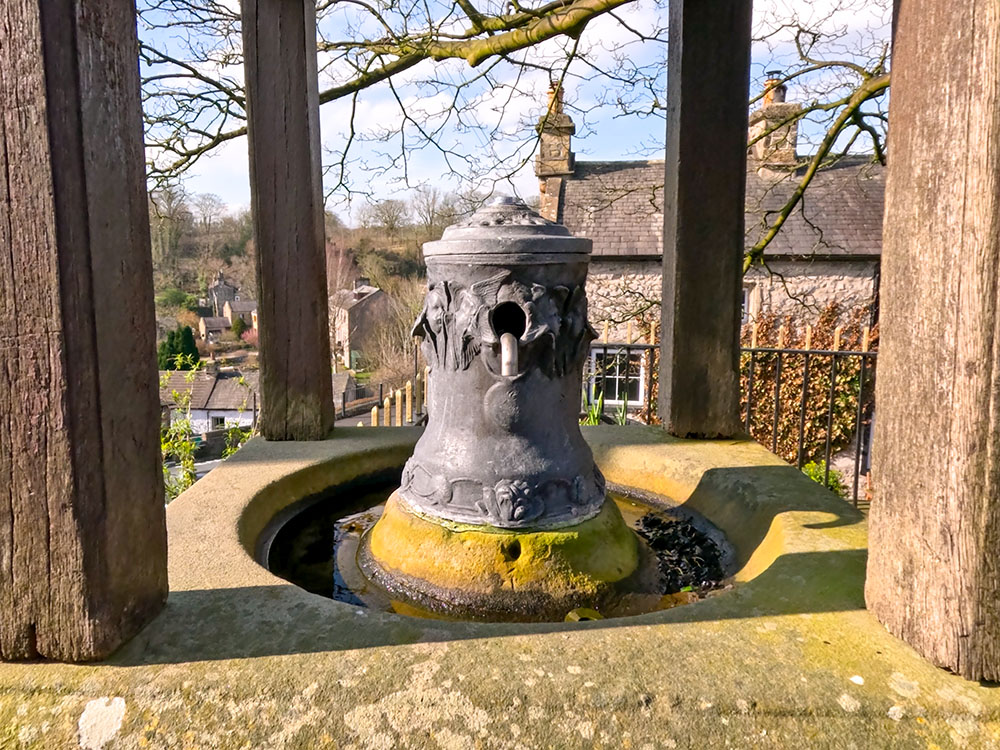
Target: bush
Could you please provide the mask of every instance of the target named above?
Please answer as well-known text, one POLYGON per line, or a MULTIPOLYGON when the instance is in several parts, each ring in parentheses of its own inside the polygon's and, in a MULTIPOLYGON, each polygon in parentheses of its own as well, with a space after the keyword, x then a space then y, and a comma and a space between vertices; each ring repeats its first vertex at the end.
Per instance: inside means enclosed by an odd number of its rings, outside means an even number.
MULTIPOLYGON (((829 474, 827 488, 843 499, 847 500, 849 491, 846 481, 840 471, 831 468, 829 474)), ((802 470, 804 474, 814 481, 822 485, 824 484, 824 477, 826 473, 826 465, 825 461, 810 461, 803 466, 802 470)))
POLYGON ((196 369, 200 362, 200 357, 191 326, 179 326, 176 330, 168 332, 166 340, 160 344, 157 354, 158 370, 187 370, 196 369))
POLYGON ((245 321, 239 317, 235 317, 232 323, 232 327, 231 328, 232 332, 237 339, 241 339, 244 333, 247 331, 248 327, 245 321))
POLYGON ((166 289, 155 297, 155 303, 158 308, 181 308, 188 311, 196 311, 198 308, 198 299, 194 295, 188 294, 175 287, 171 287, 166 289))
POLYGON ((187 299, 188 295, 179 289, 172 287, 166 289, 155 297, 155 302, 157 307, 179 307, 183 306, 187 299))

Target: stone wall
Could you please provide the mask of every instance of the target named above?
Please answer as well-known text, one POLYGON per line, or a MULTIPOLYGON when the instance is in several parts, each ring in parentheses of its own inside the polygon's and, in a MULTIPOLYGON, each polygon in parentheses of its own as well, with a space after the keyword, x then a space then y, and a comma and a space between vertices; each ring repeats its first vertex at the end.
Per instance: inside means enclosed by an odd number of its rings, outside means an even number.
POLYGON ((627 260, 592 258, 587 285, 589 319, 599 335, 603 337, 605 321, 608 321, 609 341, 616 343, 624 342, 628 334, 627 319, 638 319, 633 325, 633 340, 645 340, 651 325, 659 323, 661 291, 661 262, 657 260, 627 260))
POLYGON ((744 278, 744 287, 748 290, 749 313, 750 319, 763 312, 771 312, 784 316, 790 316, 805 320, 814 318, 831 303, 837 302, 844 311, 871 305, 875 291, 874 279, 878 265, 876 261, 771 261, 767 268, 753 268, 744 278))
MULTIPOLYGON (((753 268, 744 279, 751 318, 763 312, 771 312, 807 321, 814 318, 833 301, 839 303, 845 311, 871 304, 874 292, 874 278, 878 263, 874 261, 801 261, 773 260, 767 269, 753 268)), ((659 260, 631 260, 592 258, 588 280, 589 317, 598 334, 603 335, 605 321, 609 321, 609 341, 624 342, 627 335, 627 319, 632 316, 639 320, 633 325, 634 339, 644 338, 651 324, 658 323, 660 314, 661 264, 659 260)))

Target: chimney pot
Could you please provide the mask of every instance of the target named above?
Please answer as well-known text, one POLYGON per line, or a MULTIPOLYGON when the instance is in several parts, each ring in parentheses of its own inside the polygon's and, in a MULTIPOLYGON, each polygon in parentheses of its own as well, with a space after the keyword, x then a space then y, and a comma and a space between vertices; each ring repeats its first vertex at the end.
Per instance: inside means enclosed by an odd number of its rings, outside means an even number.
POLYGON ((768 77, 765 82, 765 92, 763 96, 763 106, 767 106, 773 103, 784 103, 786 100, 787 88, 782 79, 781 71, 773 70, 766 73, 768 77))

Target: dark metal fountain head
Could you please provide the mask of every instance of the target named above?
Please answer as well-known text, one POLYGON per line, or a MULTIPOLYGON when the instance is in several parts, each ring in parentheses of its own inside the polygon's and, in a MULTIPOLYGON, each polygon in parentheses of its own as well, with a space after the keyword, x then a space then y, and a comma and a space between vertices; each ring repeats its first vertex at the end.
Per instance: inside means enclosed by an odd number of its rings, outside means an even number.
POLYGON ((580 523, 599 514, 605 499, 605 483, 578 428, 582 371, 594 333, 588 322, 585 284, 592 241, 572 236, 566 228, 547 220, 516 199, 502 198, 476 212, 468 220, 447 228, 441 240, 424 245, 429 287, 423 310, 412 332, 423 339, 422 350, 431 370, 428 395, 429 423, 404 471, 399 495, 412 511, 434 519, 507 529, 560 527, 580 523))

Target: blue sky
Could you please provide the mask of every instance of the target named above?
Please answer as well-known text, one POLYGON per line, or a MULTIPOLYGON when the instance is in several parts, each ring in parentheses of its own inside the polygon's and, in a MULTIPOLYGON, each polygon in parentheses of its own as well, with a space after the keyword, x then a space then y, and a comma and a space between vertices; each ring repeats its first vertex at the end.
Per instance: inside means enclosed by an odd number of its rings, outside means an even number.
MULTIPOLYGON (((444 114, 450 111, 440 85, 431 90, 416 83, 431 77, 446 84, 469 74, 463 61, 427 62, 407 72, 396 88, 408 112, 424 126, 442 125, 438 141, 466 158, 448 161, 435 147, 414 148, 411 139, 405 166, 391 161, 401 153, 399 139, 353 144, 347 179, 352 188, 375 198, 404 196, 411 187, 425 183, 446 190, 463 187, 455 172, 467 174, 495 161, 506 167, 526 162, 509 183, 498 185, 499 191, 527 196, 538 194, 529 156, 534 124, 542 112, 549 75, 541 70, 518 76, 514 67, 499 65, 489 81, 472 87, 466 100, 472 107, 457 123, 453 113, 446 123, 444 114)), ((592 22, 581 38, 579 49, 603 67, 620 65, 657 70, 651 91, 634 92, 636 107, 647 111, 625 115, 616 102, 630 93, 606 77, 587 80, 589 67, 575 64, 566 80, 566 101, 578 127, 573 146, 578 158, 599 160, 661 158, 664 124, 660 115, 648 113, 654 94, 663 99, 665 44, 640 41, 613 18, 605 17, 592 22)), ((199 162, 183 181, 188 193, 215 193, 233 210, 249 206, 249 194, 246 138, 226 143, 216 154, 199 162)), ((850 7, 824 22, 828 28, 842 30, 847 36, 828 50, 843 57, 873 40, 887 37, 887 2, 868 3, 857 0, 839 0, 850 7)), ((391 88, 382 85, 364 91, 357 105, 355 129, 372 135, 401 121, 400 107, 391 88)), ((797 17, 805 23, 824 17, 838 0, 807 3, 784 0, 759 0, 755 3, 756 29, 762 29, 777 18, 797 17)), ((787 33, 753 47, 753 90, 759 91, 766 70, 786 68, 797 56, 787 33)), ((335 162, 344 143, 349 107, 343 100, 325 105, 320 113, 325 163, 335 162)), ((622 8, 619 15, 631 28, 647 30, 665 25, 666 8, 653 0, 639 0, 622 8)), ((559 65, 572 41, 560 38, 531 51, 527 60, 542 66, 559 65)), ((348 203, 341 194, 332 196, 331 207, 346 219, 366 199, 358 194, 348 203)), ((816 93, 807 87, 791 87, 789 99, 807 100, 816 93)), ((332 18, 324 31, 335 37, 342 19, 332 18)), ((803 139, 817 136, 818 128, 806 125, 803 139)), ((321 86, 330 84, 332 75, 321 77, 321 86)), ((238 69, 226 71, 235 77, 242 75, 238 69)))

